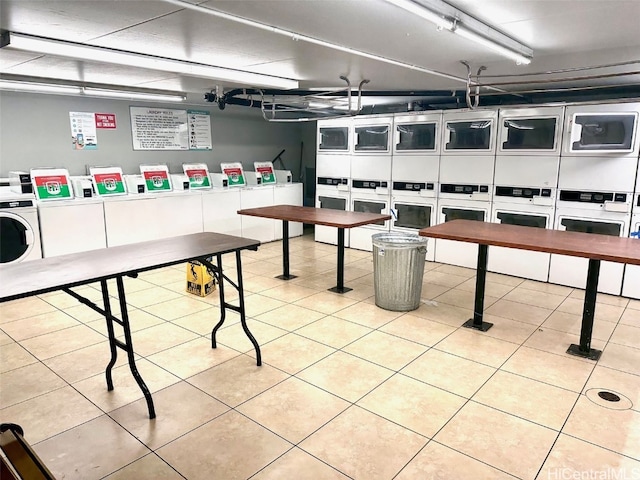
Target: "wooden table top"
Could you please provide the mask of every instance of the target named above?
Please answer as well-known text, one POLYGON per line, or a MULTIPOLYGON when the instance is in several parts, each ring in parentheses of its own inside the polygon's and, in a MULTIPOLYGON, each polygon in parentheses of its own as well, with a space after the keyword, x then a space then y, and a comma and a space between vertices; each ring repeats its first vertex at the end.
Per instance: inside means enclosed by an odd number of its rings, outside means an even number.
POLYGON ((605 235, 562 231, 531 227, 492 223, 458 219, 420 230, 418 234, 422 236, 504 247, 567 255, 630 264, 640 265, 640 240, 629 238, 616 237, 605 235))
POLYGON ((261 243, 256 240, 208 232, 168 238, 41 259, 0 266, 0 302, 61 289, 128 274, 150 270, 180 263, 193 259, 245 249, 255 248, 261 243))
POLYGON ((271 206, 239 210, 237 214, 267 218, 299 222, 318 225, 331 226, 341 228, 350 228, 374 223, 391 219, 390 215, 358 212, 348 212, 348 211, 289 205, 277 205, 271 206))

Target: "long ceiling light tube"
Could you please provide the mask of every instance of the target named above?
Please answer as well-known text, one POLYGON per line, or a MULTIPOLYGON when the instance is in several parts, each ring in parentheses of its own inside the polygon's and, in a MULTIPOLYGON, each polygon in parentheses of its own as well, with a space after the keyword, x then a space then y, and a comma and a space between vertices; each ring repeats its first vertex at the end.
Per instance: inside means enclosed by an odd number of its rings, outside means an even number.
POLYGON ((96 61, 128 66, 169 72, 191 76, 202 77, 256 86, 286 89, 298 88, 299 84, 296 80, 233 69, 176 60, 130 52, 40 37, 11 32, 8 47, 19 50, 92 61, 96 61))
POLYGON ((82 87, 71 85, 63 85, 29 82, 25 82, 5 80, 0 80, 0 90, 6 90, 26 92, 43 93, 70 95, 82 94, 82 87))
POLYGON ((182 0, 162 0, 168 3, 186 9, 214 16, 284 36, 297 41, 303 41, 357 56, 428 74, 437 76, 463 83, 467 83, 467 79, 448 74, 416 65, 398 61, 385 57, 365 52, 297 33, 259 22, 198 5, 193 4, 182 0))
POLYGON ((183 95, 155 94, 151 93, 131 92, 123 90, 113 90, 90 87, 83 87, 82 91, 87 96, 91 96, 113 98, 133 99, 142 100, 166 102, 182 102, 187 98, 183 95))
POLYGON ((509 49, 474 32, 461 25, 457 25, 453 31, 455 33, 474 42, 487 47, 495 51, 505 57, 514 60, 516 63, 526 65, 530 64, 531 59, 509 49))

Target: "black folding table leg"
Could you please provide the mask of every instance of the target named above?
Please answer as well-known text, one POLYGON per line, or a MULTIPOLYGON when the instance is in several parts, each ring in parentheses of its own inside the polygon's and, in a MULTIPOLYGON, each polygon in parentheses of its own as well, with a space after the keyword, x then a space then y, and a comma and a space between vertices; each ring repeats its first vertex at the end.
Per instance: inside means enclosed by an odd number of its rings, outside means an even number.
POLYGON ((567 351, 569 354, 586 358, 593 360, 598 360, 602 352, 599 350, 591 348, 591 344, 593 327, 600 267, 600 260, 590 259, 589 263, 587 281, 585 292, 580 339, 580 345, 571 344, 567 351))
POLYGON ((487 322, 483 322, 484 297, 485 293, 487 267, 488 251, 488 246, 483 244, 479 244, 478 253, 475 296, 474 313, 473 318, 464 323, 463 327, 476 329, 484 332, 490 329, 494 324, 487 322))
POLYGON ((147 403, 149 414, 149 418, 152 419, 156 417, 152 396, 136 367, 129 319, 128 314, 124 287, 122 277, 118 276, 116 280, 121 312, 121 319, 125 338, 125 342, 115 341, 118 344, 126 351, 131 372, 134 378, 142 391, 147 403))
MULTIPOLYGON (((222 266, 222 257, 220 253, 216 255, 217 260, 218 274, 218 283, 220 306, 221 316, 219 321, 212 330, 211 338, 212 344, 212 348, 217 348, 216 335, 218 330, 224 323, 226 316, 226 306, 224 290, 224 278, 222 266)), ((205 264, 205 266, 211 268, 212 266, 205 264)))
POLYGON ((289 264, 289 223, 287 220, 283 220, 283 238, 282 242, 283 250, 283 274, 275 277, 282 280, 289 280, 297 277, 294 275, 290 275, 289 264))
POLYGON ((112 369, 117 360, 117 348, 113 323, 113 318, 110 305, 110 300, 108 292, 107 280, 101 280, 101 286, 104 309, 106 313, 105 318, 107 327, 111 358, 106 368, 105 372, 108 391, 113 391, 112 369))
POLYGON ((239 295, 239 310, 242 328, 254 347, 256 354, 257 365, 261 367, 261 354, 260 347, 258 343, 251 333, 246 323, 246 316, 243 283, 241 259, 241 250, 236 250, 236 259, 237 277, 238 283, 237 287, 239 295))
POLYGON ((333 287, 327 290, 336 293, 345 293, 351 291, 352 289, 344 286, 344 264, 345 242, 345 228, 338 228, 337 237, 338 242, 337 261, 337 283, 336 287, 333 287))

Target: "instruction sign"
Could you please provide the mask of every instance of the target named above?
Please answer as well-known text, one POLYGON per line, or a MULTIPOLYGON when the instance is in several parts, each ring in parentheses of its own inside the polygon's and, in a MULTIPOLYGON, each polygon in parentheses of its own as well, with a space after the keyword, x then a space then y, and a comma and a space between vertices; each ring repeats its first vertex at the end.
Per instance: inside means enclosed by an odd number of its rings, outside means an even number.
POLYGON ((134 150, 212 150, 210 116, 208 112, 195 110, 183 110, 141 107, 130 107, 133 146, 134 150))
POLYGON ((261 178, 261 185, 270 184, 275 184, 276 180, 275 176, 272 162, 254 162, 254 167, 256 172, 261 178))
POLYGON ((99 196, 122 195, 127 193, 125 184, 123 180, 123 176, 121 168, 117 167, 91 167, 90 172, 95 190, 99 196))
POLYGON ((67 169, 32 169, 30 173, 37 200, 48 200, 69 199, 73 198, 73 192, 70 183, 67 169))
POLYGON ((172 189, 168 168, 166 165, 140 165, 140 171, 144 179, 147 192, 152 192, 171 191, 172 189))
POLYGON ((208 168, 206 164, 183 164, 183 170, 189 181, 189 189, 195 189, 210 188, 211 185, 209 177, 208 168))
POLYGON ((221 163, 222 173, 226 174, 228 178, 228 186, 245 186, 246 182, 243 171, 242 164, 238 162, 233 163, 221 163))
POLYGON ((116 114, 100 113, 95 113, 95 120, 96 128, 101 129, 116 129, 116 114))
POLYGON ((97 149, 97 139, 95 114, 92 112, 69 112, 72 141, 72 148, 75 150, 93 150, 97 149))

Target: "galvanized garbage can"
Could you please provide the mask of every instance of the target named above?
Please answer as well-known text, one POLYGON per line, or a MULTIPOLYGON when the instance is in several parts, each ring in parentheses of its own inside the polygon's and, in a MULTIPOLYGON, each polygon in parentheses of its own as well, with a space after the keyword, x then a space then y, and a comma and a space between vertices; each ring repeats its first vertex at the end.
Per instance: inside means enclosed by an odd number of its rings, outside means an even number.
POLYGON ((420 300, 425 261, 427 239, 414 234, 392 233, 379 233, 372 235, 374 276, 375 304, 384 309, 394 311, 408 311, 417 309, 420 304, 420 300))

